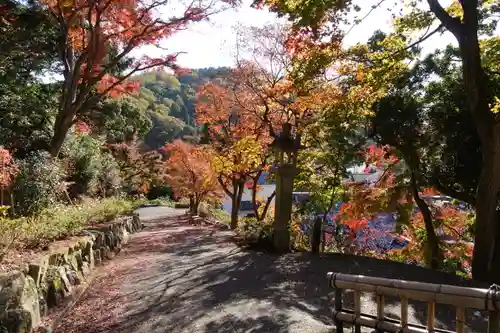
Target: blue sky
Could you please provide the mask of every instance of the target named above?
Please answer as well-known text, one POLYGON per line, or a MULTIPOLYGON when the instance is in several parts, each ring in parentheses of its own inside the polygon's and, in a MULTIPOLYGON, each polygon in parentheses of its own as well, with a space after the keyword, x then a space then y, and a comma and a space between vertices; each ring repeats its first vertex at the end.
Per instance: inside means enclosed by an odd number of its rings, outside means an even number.
MULTIPOLYGON (((283 18, 279 20, 275 15, 265 10, 257 10, 250 7, 251 1, 244 1, 242 6, 235 10, 228 10, 212 17, 210 22, 204 22, 193 25, 186 31, 179 32, 168 40, 164 45, 173 52, 181 51, 188 52, 178 57, 178 62, 182 67, 195 68, 225 66, 231 66, 234 61, 233 52, 236 39, 233 28, 237 24, 248 26, 262 26, 267 23, 284 22, 283 18)), ((354 28, 345 39, 346 45, 351 45, 357 42, 364 42, 377 29, 388 30, 391 18, 386 6, 374 11, 359 25, 354 28)), ((422 45, 427 52, 454 42, 454 37, 450 33, 446 33, 442 36, 432 37, 422 45)), ((366 10, 359 13, 362 18, 372 3, 377 3, 379 0, 358 0, 366 10)), ((146 53, 152 56, 158 51, 152 48, 144 48, 138 53, 146 53)), ((447 5, 452 0, 442 0, 442 5, 447 5)), ((395 2, 388 0, 387 5, 392 7, 395 2)))

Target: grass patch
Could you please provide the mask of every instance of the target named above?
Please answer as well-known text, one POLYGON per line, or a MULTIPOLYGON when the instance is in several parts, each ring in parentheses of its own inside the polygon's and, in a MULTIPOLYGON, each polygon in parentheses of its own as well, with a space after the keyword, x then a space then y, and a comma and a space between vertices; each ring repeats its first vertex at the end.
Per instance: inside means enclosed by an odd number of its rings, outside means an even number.
POLYGON ((172 201, 171 198, 167 197, 160 197, 155 199, 149 200, 144 204, 149 205, 154 205, 158 206, 175 207, 176 203, 177 202, 172 201))
POLYGON ((73 236, 77 234, 89 225, 108 222, 120 216, 131 214, 137 206, 138 202, 120 198, 107 198, 102 200, 86 199, 77 205, 59 205, 43 211, 39 214, 32 217, 26 217, 15 219, 5 219, 3 224, 6 228, 10 229, 10 233, 16 235, 15 247, 19 248, 38 248, 43 247, 54 241, 64 239, 73 236))
POLYGON ((230 225, 231 217, 229 213, 222 209, 217 208, 213 205, 209 203, 203 202, 199 204, 198 213, 201 217, 207 218, 211 220, 216 221, 223 224, 228 226, 230 225))

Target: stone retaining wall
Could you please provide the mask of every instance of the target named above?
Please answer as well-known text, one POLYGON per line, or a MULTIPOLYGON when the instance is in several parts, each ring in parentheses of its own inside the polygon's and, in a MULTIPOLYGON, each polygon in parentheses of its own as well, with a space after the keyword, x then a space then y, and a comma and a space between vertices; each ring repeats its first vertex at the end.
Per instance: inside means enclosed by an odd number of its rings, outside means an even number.
POLYGON ((139 230, 142 226, 138 214, 127 217, 123 217, 107 224, 87 229, 82 234, 72 245, 53 251, 35 262, 25 264, 21 270, 0 275, 0 333, 28 333, 41 323, 41 318, 47 314, 49 310, 57 307, 70 297, 77 286, 84 282, 96 265, 113 258, 127 242, 130 234, 139 230))

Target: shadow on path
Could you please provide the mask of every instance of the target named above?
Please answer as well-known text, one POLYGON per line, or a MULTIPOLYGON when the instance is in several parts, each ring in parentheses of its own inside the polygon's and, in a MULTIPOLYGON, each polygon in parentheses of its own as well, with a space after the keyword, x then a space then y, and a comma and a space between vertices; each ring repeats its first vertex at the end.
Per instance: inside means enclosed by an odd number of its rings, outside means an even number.
MULTIPOLYGON (((232 233, 225 231, 218 231, 209 227, 190 226, 178 212, 173 212, 170 218, 146 222, 146 228, 134 237, 117 258, 104 266, 103 273, 93 284, 86 294, 54 333, 93 333, 116 332, 130 333, 237 332, 288 332, 319 333, 332 331, 331 307, 333 303, 333 292, 328 286, 325 273, 332 271, 449 284, 464 284, 457 278, 416 267, 352 256, 328 255, 315 256, 305 253, 289 254, 281 256, 240 250, 232 242, 232 233)), ((442 326, 453 330, 453 323, 449 313, 440 309, 437 316, 442 326)), ((425 322, 425 315, 418 306, 412 305, 410 312, 411 322, 425 322)), ((365 304, 363 310, 374 313, 376 308, 370 294, 362 298, 365 304)), ((389 307, 393 317, 398 318, 399 311, 398 304, 389 300, 389 307)), ((345 304, 352 302, 352 295, 345 293, 345 304)), ((482 326, 469 332, 485 332, 482 326)))

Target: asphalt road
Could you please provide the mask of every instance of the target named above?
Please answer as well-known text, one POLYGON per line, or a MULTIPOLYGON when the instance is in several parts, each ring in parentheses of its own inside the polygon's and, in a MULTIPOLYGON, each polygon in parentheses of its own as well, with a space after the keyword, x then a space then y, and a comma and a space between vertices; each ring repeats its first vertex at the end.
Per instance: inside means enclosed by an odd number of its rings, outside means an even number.
POLYGON ((178 216, 183 214, 187 209, 176 209, 168 207, 162 206, 150 206, 148 207, 139 208, 136 212, 140 214, 139 215, 140 219, 145 222, 162 218, 166 218, 178 216))

